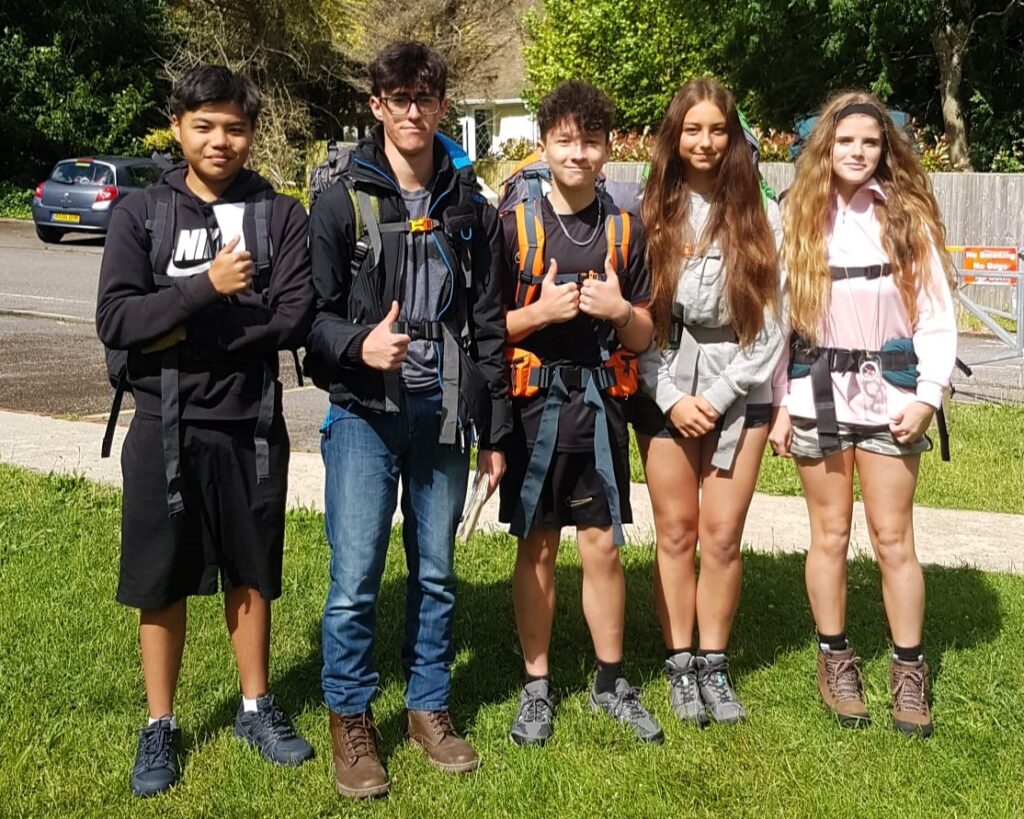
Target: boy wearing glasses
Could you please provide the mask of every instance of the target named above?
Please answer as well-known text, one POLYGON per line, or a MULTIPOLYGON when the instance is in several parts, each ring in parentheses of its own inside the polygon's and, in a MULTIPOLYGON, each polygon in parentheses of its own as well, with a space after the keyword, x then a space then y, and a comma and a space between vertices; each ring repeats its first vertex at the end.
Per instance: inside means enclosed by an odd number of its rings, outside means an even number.
POLYGON ((388 792, 389 779, 378 758, 371 704, 380 680, 373 663, 377 603, 400 480, 402 485, 403 541, 408 569, 402 666, 407 681, 402 729, 436 767, 449 772, 471 771, 480 765, 476 750, 457 733, 449 714, 450 666, 453 660, 454 538, 467 487, 470 443, 477 441, 479 470, 493 492, 504 470, 504 456, 496 447, 507 426, 507 386, 503 363, 505 327, 500 274, 495 268, 502 248, 496 213, 480 196, 469 160, 436 133, 449 105, 445 97, 447 68, 440 54, 420 42, 401 42, 388 45, 369 66, 372 94, 369 105, 378 125, 354 150, 342 180, 319 197, 311 215, 310 248, 318 310, 307 345, 306 369, 331 399, 320 442, 326 471, 326 531, 332 549, 331 576, 323 620, 323 689, 329 710, 336 786, 342 795, 359 799, 388 792))

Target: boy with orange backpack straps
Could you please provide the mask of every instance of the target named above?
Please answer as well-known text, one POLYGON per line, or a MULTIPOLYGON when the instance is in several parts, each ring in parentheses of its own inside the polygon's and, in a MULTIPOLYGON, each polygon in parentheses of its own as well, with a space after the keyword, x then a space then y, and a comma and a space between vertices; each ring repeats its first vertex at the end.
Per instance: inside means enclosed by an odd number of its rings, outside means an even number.
POLYGON ((508 347, 515 430, 506 441, 507 471, 501 487, 500 518, 520 540, 513 582, 513 598, 526 675, 519 711, 509 735, 518 744, 543 744, 550 735, 553 706, 549 677, 548 654, 555 601, 554 568, 561 527, 576 526, 583 571, 583 603, 597 658, 597 678, 590 697, 590 706, 629 726, 644 741, 661 741, 662 733, 621 673, 626 589, 617 548, 623 541, 621 523, 630 521, 628 439, 621 398, 636 390, 636 353, 648 347, 652 332, 642 226, 598 189, 597 180, 607 158, 613 110, 608 97, 588 84, 570 81, 544 98, 538 111, 541 158, 550 166, 551 187, 546 196, 525 194, 501 213, 509 273, 506 288, 508 347))

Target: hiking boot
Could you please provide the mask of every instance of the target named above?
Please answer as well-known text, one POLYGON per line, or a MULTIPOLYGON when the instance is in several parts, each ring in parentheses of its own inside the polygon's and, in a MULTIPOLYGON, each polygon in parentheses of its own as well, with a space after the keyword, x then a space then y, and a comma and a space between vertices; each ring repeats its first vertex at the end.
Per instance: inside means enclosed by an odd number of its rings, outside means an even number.
POLYGON ((711 654, 703 656, 698 656, 695 661, 699 691, 708 715, 714 721, 726 724, 736 724, 745 721, 747 714, 745 709, 738 699, 731 685, 728 674, 728 660, 725 654, 711 654))
POLYGON ((923 660, 911 663, 904 662, 894 658, 891 662, 889 677, 893 708, 893 723, 895 728, 902 733, 924 738, 931 735, 933 727, 928 703, 929 687, 929 667, 923 660))
POLYGON ((690 652, 683 652, 665 660, 665 670, 668 675, 670 702, 676 716, 685 722, 692 722, 702 727, 708 723, 708 716, 699 691, 695 658, 690 652))
POLYGON ((164 717, 140 731, 136 757, 130 779, 131 790, 137 797, 149 797, 168 789, 180 780, 180 772, 178 753, 178 745, 180 741, 180 729, 174 728, 170 717, 164 717))
POLYGON ((430 711, 405 710, 402 719, 402 729, 405 736, 424 750, 430 763, 441 770, 451 773, 463 773, 473 771, 479 767, 480 759, 476 751, 454 728, 449 711, 445 710, 430 711))
POLYGON ((614 719, 630 728, 642 741, 650 743, 661 743, 665 737, 660 726, 643 706, 639 698, 637 689, 631 687, 625 679, 620 677, 616 681, 615 691, 599 693, 592 688, 589 700, 592 712, 603 711, 614 719))
POLYGON ((385 795, 388 791, 390 784, 387 774, 379 759, 376 744, 376 727, 369 709, 363 713, 344 716, 329 711, 329 726, 332 744, 335 785, 338 792, 345 797, 360 799, 385 795))
POLYGON ((251 747, 256 747, 267 760, 274 764, 286 766, 298 766, 313 756, 313 748, 307 741, 297 734, 288 715, 277 702, 273 695, 267 694, 256 699, 257 710, 252 712, 245 711, 241 703, 236 717, 234 731, 236 737, 245 742, 251 747))
POLYGON ((533 745, 542 746, 550 737, 552 733, 553 704, 550 692, 550 682, 544 678, 528 682, 521 690, 519 710, 510 731, 510 739, 518 745, 533 745))
POLYGON ((819 648, 817 659, 817 678, 819 691, 824 704, 837 718, 841 726, 853 728, 867 727, 870 723, 870 718, 865 705, 859 664, 861 659, 856 656, 851 648, 834 651, 826 651, 819 648))

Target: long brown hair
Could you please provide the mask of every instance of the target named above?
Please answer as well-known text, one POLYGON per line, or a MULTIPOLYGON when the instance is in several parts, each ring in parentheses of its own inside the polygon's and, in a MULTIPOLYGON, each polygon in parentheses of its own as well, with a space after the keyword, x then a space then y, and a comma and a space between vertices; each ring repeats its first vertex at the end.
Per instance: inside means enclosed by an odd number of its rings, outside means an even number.
POLYGON ((651 167, 642 205, 642 216, 648 236, 647 258, 652 280, 652 309, 656 342, 663 347, 669 338, 674 297, 683 266, 685 244, 695 244, 704 249, 716 239, 722 251, 725 270, 725 299, 740 345, 750 345, 763 328, 765 307, 774 309, 777 301, 778 261, 773 235, 763 206, 758 174, 748 148, 732 94, 719 83, 707 78, 695 78, 682 87, 671 101, 654 143, 651 167), (708 221, 701 237, 691 236, 685 167, 679 155, 679 144, 686 112, 702 101, 710 101, 726 116, 728 143, 716 175, 708 221))
POLYGON ((929 179, 906 137, 900 133, 883 104, 873 95, 860 91, 847 91, 833 96, 822 108, 818 120, 796 164, 795 179, 787 194, 784 222, 783 258, 786 266, 790 322, 792 329, 816 343, 821 323, 829 307, 831 283, 826 242, 827 221, 835 191, 832 175, 832 155, 840 110, 851 104, 866 104, 876 110, 882 131, 882 150, 875 176, 886 197, 875 202, 875 213, 880 223, 883 247, 890 260, 893 276, 912 327, 917 323, 917 295, 936 253, 942 263, 949 282, 953 286, 953 266, 945 247, 945 230, 929 179))

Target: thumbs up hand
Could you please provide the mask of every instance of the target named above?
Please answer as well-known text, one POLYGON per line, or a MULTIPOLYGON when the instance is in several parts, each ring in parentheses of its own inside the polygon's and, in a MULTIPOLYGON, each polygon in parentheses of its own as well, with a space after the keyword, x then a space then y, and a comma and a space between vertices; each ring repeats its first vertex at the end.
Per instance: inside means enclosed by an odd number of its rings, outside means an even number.
POLYGON ((621 296, 620 280, 609 258, 605 258, 605 281, 595 278, 584 278, 580 294, 580 311, 596 318, 610 321, 621 326, 627 319, 629 314, 629 303, 621 296))
POLYGON ((251 281, 254 267, 250 253, 246 251, 235 252, 235 248, 242 237, 236 236, 220 250, 212 262, 208 274, 211 283, 216 291, 221 295, 225 296, 234 295, 241 292, 247 288, 251 281))
POLYGON ((547 273, 542 282, 540 295, 537 302, 544 324, 563 323, 576 317, 580 310, 580 293, 577 285, 573 282, 560 285, 556 283, 557 269, 557 263, 555 259, 551 259, 547 273))
POLYGON ((399 369, 406 358, 408 346, 412 340, 409 335, 392 332, 392 327, 399 315, 399 304, 393 300, 390 310, 381 321, 364 338, 360 352, 362 360, 369 367, 383 371, 393 371, 399 369))

